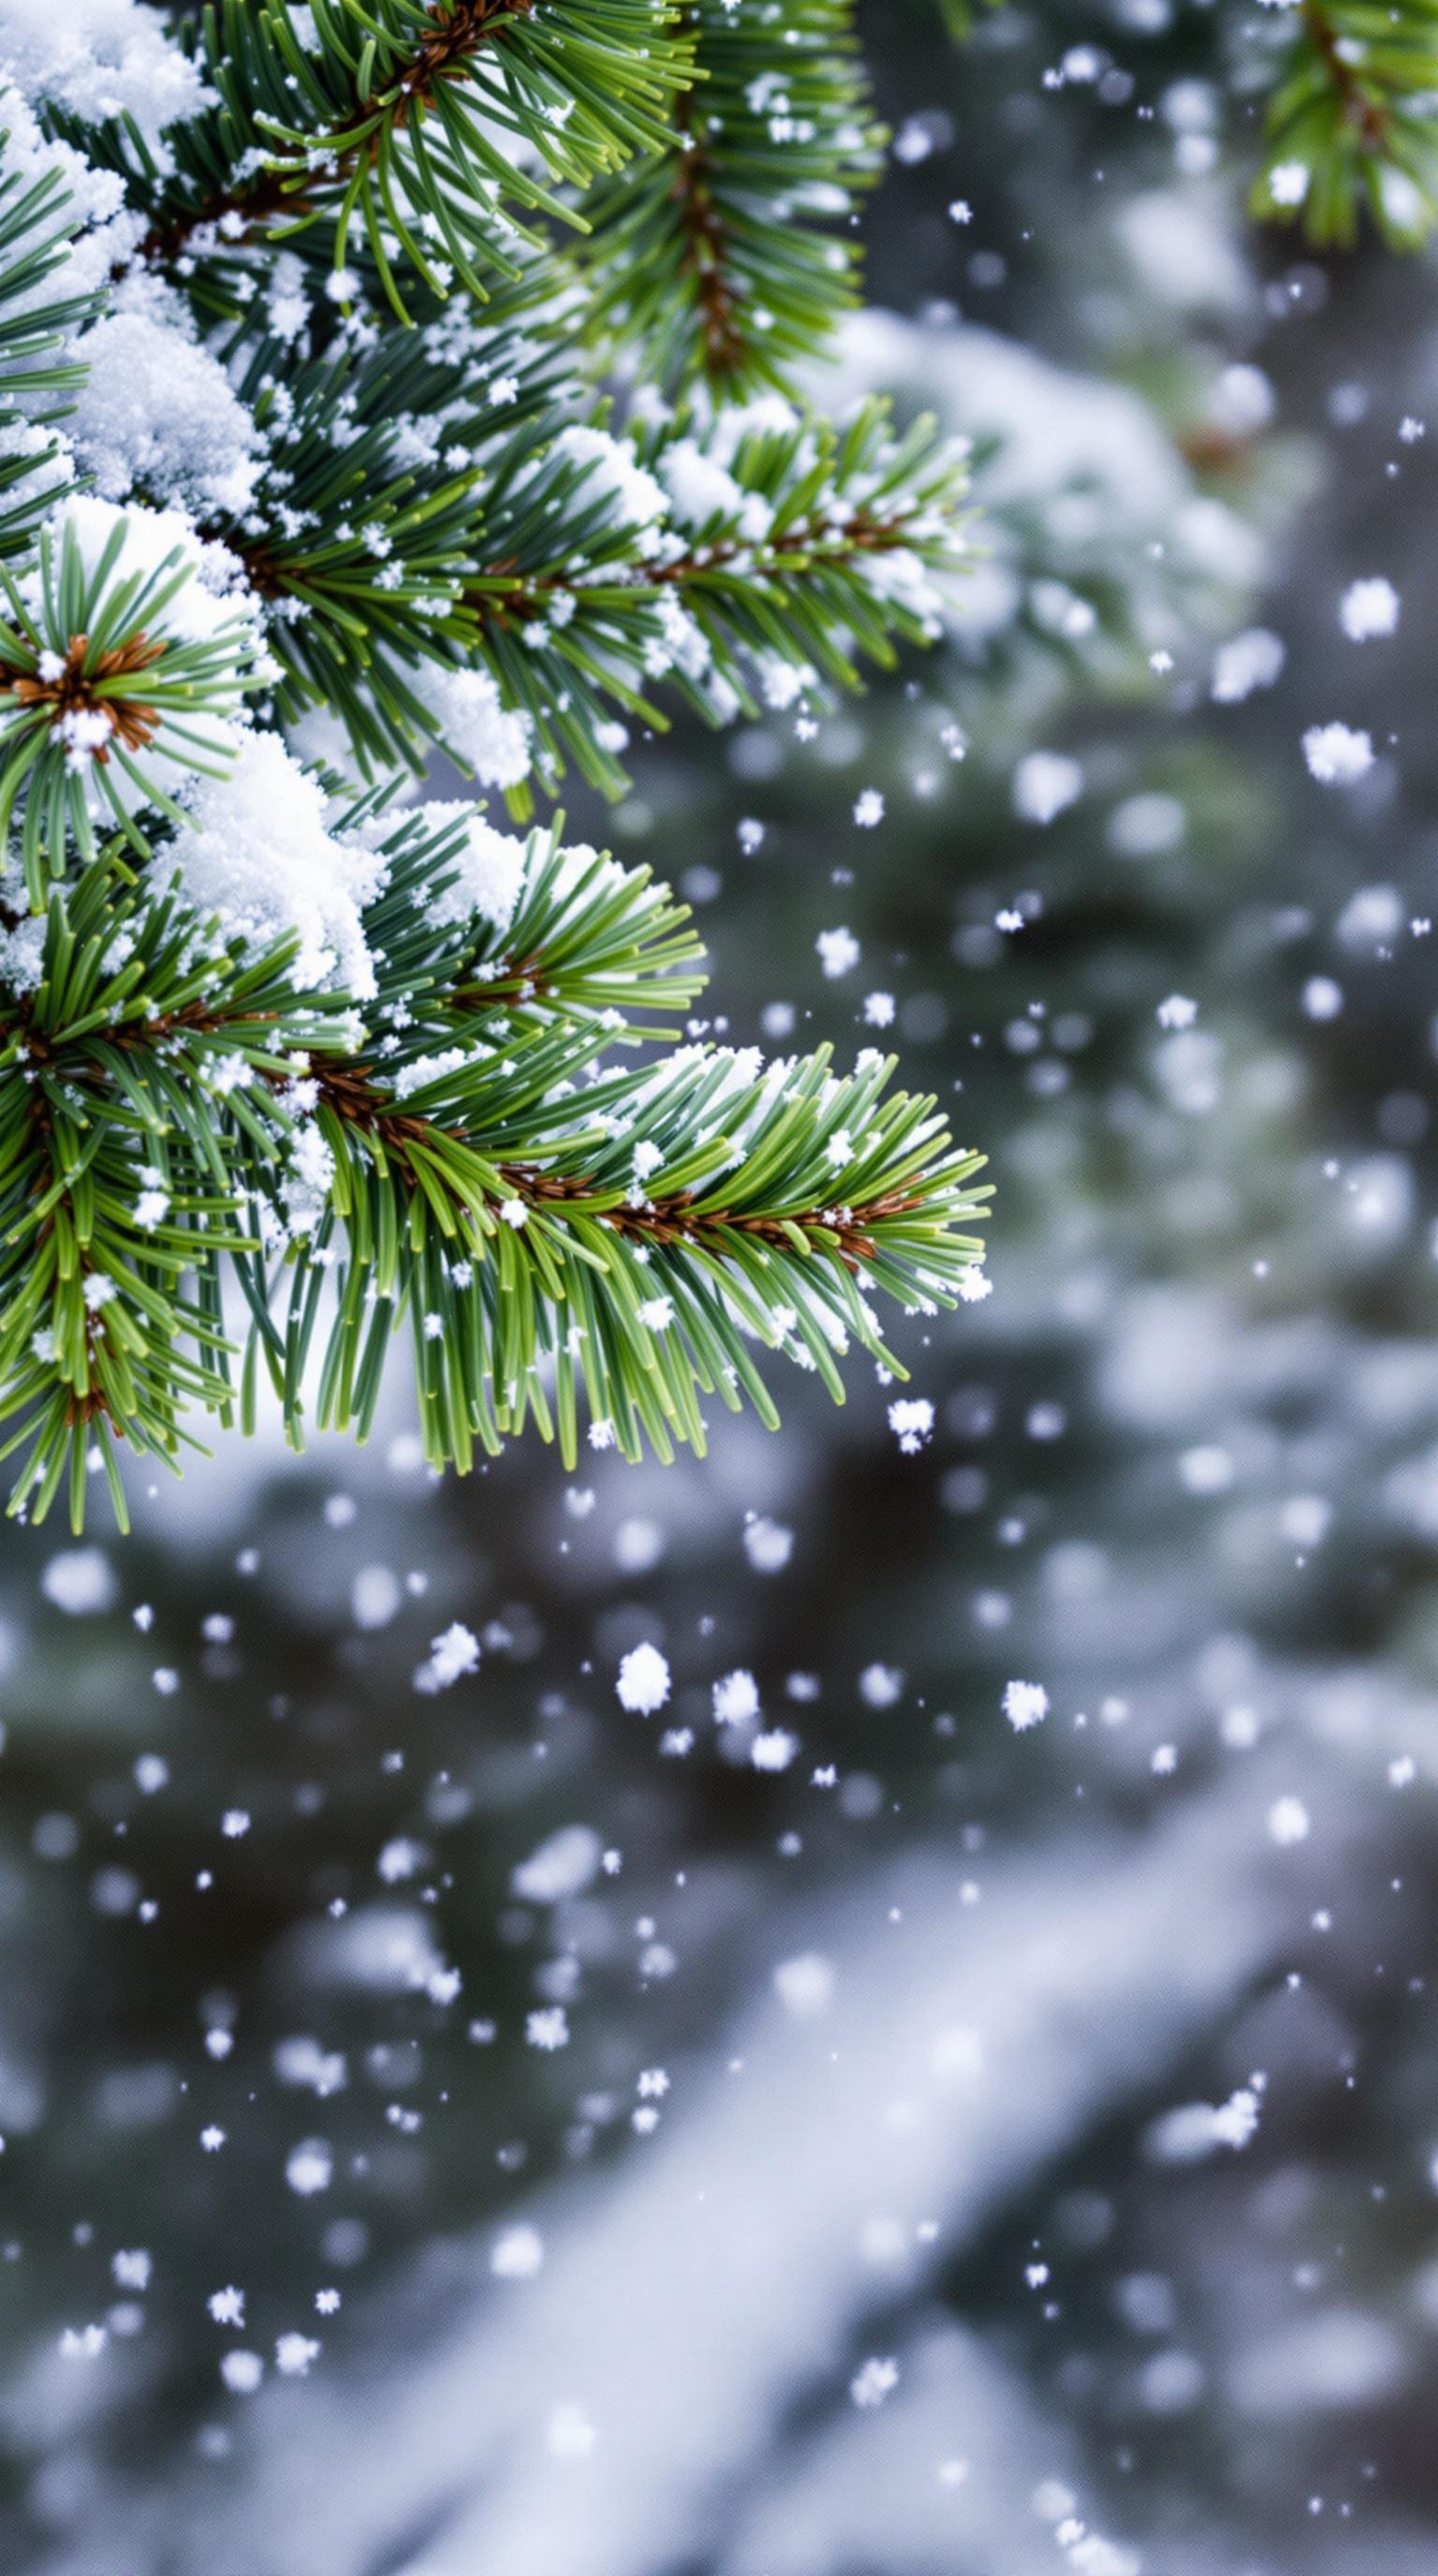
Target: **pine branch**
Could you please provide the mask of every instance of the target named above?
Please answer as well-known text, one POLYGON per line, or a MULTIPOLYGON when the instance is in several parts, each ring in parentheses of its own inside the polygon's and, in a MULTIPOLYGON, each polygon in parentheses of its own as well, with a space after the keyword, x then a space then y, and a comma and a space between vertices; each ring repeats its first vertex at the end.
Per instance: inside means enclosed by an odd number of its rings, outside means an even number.
POLYGON ((363 353, 341 350, 296 370, 282 404, 275 344, 258 342, 240 385, 271 442, 265 479, 244 517, 212 519, 203 530, 238 555, 265 615, 267 643, 281 671, 276 711, 288 723, 321 706, 343 721, 355 759, 372 776, 399 757, 417 766, 435 741, 526 816, 532 755, 546 793, 556 792, 569 757, 605 795, 624 792, 623 719, 666 725, 652 691, 666 677, 709 723, 809 692, 820 703, 859 684, 861 660, 891 666, 897 645, 934 639, 945 584, 968 560, 959 503, 965 463, 922 422, 900 441, 881 403, 863 405, 843 432, 772 402, 715 428, 658 409, 623 438, 563 420, 550 353, 500 337, 462 365, 417 334, 363 353), (489 761, 445 723, 452 696, 433 672, 437 661, 487 672, 498 694, 489 761))
POLYGON ((39 531, 37 580, 24 592, 2 562, 0 580, 12 616, 0 625, 0 833, 21 808, 20 844, 29 899, 39 909, 47 879, 61 876, 71 851, 92 859, 96 849, 95 818, 102 811, 141 854, 150 847, 135 812, 156 809, 181 820, 165 779, 223 771, 230 743, 226 725, 255 679, 247 621, 205 598, 195 577, 198 550, 181 542, 145 551, 143 528, 117 513, 70 503, 39 531))
MULTIPOLYGON (((853 1340, 901 1377, 859 1289, 881 1288, 911 1308, 951 1302, 981 1251, 977 1237, 953 1231, 980 1214, 985 1193, 967 1188, 980 1159, 953 1151, 930 1102, 879 1098, 889 1064, 838 1082, 825 1053, 762 1077, 707 1049, 643 1074, 603 1078, 581 1093, 585 1124, 519 1160, 553 1064, 544 1040, 531 1061, 509 1049, 502 1091, 486 1067, 450 1066, 392 1107, 366 1065, 321 1068, 314 1113, 333 1157, 333 1226, 316 1231, 316 1256, 335 1256, 336 1317, 322 1361, 319 1418, 328 1427, 368 1429, 385 1339, 408 1316, 414 1336, 423 1430, 432 1462, 468 1464, 475 1438, 492 1451, 532 1419, 574 1461, 582 1384, 597 1440, 637 1457, 645 1440, 665 1459, 678 1441, 704 1448, 701 1399, 714 1394, 735 1410, 746 1396, 769 1424, 778 1419, 748 1345, 754 1340, 816 1370, 842 1401, 837 1359, 853 1340), (658 1163, 638 1187, 630 1141, 636 1121, 658 1163)), ((306 1367, 319 1307, 295 1282, 283 1348, 271 1355, 277 1393, 295 1389, 306 1367)))
POLYGON ((598 1444, 703 1447, 707 1399, 775 1412, 758 1360, 766 1349, 819 1373, 838 1397, 843 1353, 861 1347, 897 1375, 870 1300, 881 1291, 911 1310, 976 1291, 978 1164, 872 1054, 839 1079, 825 1053, 788 1065, 679 1042, 703 962, 686 910, 644 872, 547 835, 511 840, 475 804, 396 805, 394 763, 420 771, 435 749, 521 813, 575 761, 608 794, 623 790, 624 717, 659 725, 662 684, 710 721, 828 698, 939 630, 943 582, 964 564, 962 456, 868 403, 837 429, 777 397, 730 400, 812 353, 849 291, 847 248, 821 231, 873 169, 842 0, 802 0, 782 27, 767 7, 644 0, 220 0, 200 13, 133 19, 100 123, 81 127, 62 68, 13 154, 0 136, 0 345, 31 426, 0 460, 0 556, 0 833, 0 1408, 19 1512, 43 1515, 64 1485, 76 1527, 97 1469, 124 1518, 119 1452, 177 1462, 201 1417, 249 1425, 267 1380, 296 1444, 311 1420, 369 1430, 396 1331, 412 1338, 427 1454, 463 1465, 532 1422, 575 1456, 584 1405, 598 1444), (617 434, 585 373, 622 328, 696 398, 674 410, 650 384, 617 434), (72 144, 91 272, 128 281, 112 299, 63 294, 71 224, 41 129, 72 144), (581 223, 596 180, 610 229, 591 262, 558 259, 547 226, 581 223), (657 225, 651 307, 605 299, 650 219, 657 225), (330 768, 294 755, 312 717, 330 768), (665 260, 682 286, 669 330, 665 260))
MULTIPOLYGON (((15 558, 28 546, 65 475, 61 447, 47 432, 67 416, 84 376, 66 350, 70 337, 99 313, 99 298, 94 294, 56 292, 69 264, 69 244, 75 228, 68 189, 57 168, 32 176, 21 167, 0 170, 0 375, 6 390, 9 414, 0 430, 0 558, 15 558)), ((0 154, 10 138, 0 132, 0 154)))
POLYGON ((633 154, 662 148, 672 96, 689 78, 689 48, 676 36, 673 0, 394 0, 319 0, 303 14, 284 0, 219 0, 185 36, 196 45, 218 107, 181 130, 178 181, 169 183, 132 130, 111 146, 158 203, 140 252, 150 263, 170 267, 204 253, 209 241, 253 233, 277 243, 320 225, 330 237, 334 270, 345 272, 352 238, 365 246, 396 316, 410 318, 397 270, 408 267, 432 294, 444 295, 455 276, 480 299, 492 274, 517 275, 517 258, 544 245, 507 210, 514 206, 571 226, 583 220, 554 188, 582 189, 633 154))
POLYGON ((130 885, 114 852, 50 897, 36 982, 18 994, 0 1039, 0 1416, 16 1423, 0 1453, 24 1452, 11 1508, 43 1515, 64 1481, 78 1527, 92 1451, 124 1516, 115 1442, 174 1464, 195 1409, 251 1423, 263 1370, 299 1443, 312 1393, 316 1420, 365 1432, 373 1421, 390 1338, 411 1331, 428 1454, 464 1466, 532 1420, 574 1457, 582 1387, 598 1443, 704 1446, 703 1398, 775 1414, 751 1346, 765 1346, 817 1371, 840 1398, 839 1357, 854 1342, 899 1375, 866 1299, 879 1289, 913 1309, 963 1293, 978 1255, 978 1158, 955 1151, 931 1102, 883 1094, 892 1068, 872 1057, 841 1080, 826 1052, 789 1066, 692 1046, 627 1072, 602 1063, 612 1044, 655 1033, 628 1016, 692 999, 698 950, 681 910, 641 872, 539 836, 528 845, 522 894, 503 933, 445 905, 461 822, 404 817, 382 842, 390 873, 369 920, 384 978, 362 1025, 344 994, 296 990, 293 941, 251 959, 199 919, 175 889, 130 885), (251 1318, 242 1358, 225 1327, 223 1275, 234 1278, 251 1318))
POLYGON ((1251 195, 1255 212, 1282 221, 1297 221, 1315 245, 1353 243, 1364 207, 1391 247, 1417 248, 1438 223, 1438 130, 1432 108, 1438 89, 1438 9, 1432 0, 1301 0, 1276 35, 1283 48, 1281 78, 1268 107, 1264 163, 1251 195))
POLYGON ((317 1042, 316 1014, 290 993, 286 973, 294 943, 254 960, 199 934, 194 915, 170 894, 151 902, 124 888, 121 864, 112 858, 50 897, 38 983, 11 1003, 0 1044, 0 1420, 15 1420, 0 1454, 24 1453, 10 1508, 42 1517, 67 1476, 72 1523, 82 1525, 89 1454, 99 1455, 121 1526, 127 1521, 114 1441, 172 1464, 180 1444, 194 1445, 181 1417, 190 1403, 229 1415, 227 1344, 220 1321, 219 1258, 244 1244, 219 1131, 222 1108, 242 1081, 282 1075, 293 1052, 317 1042))
POLYGON ((685 413, 635 432, 636 460, 670 496, 670 522, 642 548, 603 496, 602 467, 586 470, 560 452, 525 479, 497 476, 488 496, 484 533, 491 564, 464 591, 481 650, 509 702, 530 720, 542 782, 553 793, 568 755, 602 793, 623 793, 626 775, 609 743, 615 709, 654 726, 666 721, 650 692, 664 678, 710 723, 808 695, 821 705, 860 682, 860 660, 892 667, 896 641, 930 642, 938 631, 944 582, 962 570, 968 551, 956 505, 966 479, 963 458, 921 421, 901 440, 891 436, 886 405, 866 403, 842 433, 808 416, 759 414, 738 436, 700 446, 685 413))
POLYGON ((858 256, 846 232, 860 190, 872 184, 881 166, 883 130, 866 115, 866 85, 856 64, 851 0, 792 0, 784 11, 782 52, 776 49, 770 0, 693 0, 683 13, 702 81, 678 97, 670 149, 661 157, 637 162, 595 192, 585 208, 593 230, 578 255, 592 291, 592 326, 600 336, 640 346, 654 381, 673 394, 697 378, 723 398, 767 385, 786 390, 794 369, 820 351, 836 316, 854 300, 858 256))

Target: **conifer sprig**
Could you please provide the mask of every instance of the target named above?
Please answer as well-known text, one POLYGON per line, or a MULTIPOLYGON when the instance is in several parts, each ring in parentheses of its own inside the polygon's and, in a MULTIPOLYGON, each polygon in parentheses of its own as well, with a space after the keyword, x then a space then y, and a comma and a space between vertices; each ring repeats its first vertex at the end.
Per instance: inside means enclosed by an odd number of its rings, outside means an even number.
POLYGON ((940 631, 944 577, 957 575, 968 557, 960 506, 967 460, 923 418, 898 439, 883 402, 862 405, 842 431, 801 413, 760 414, 735 439, 703 440, 688 414, 634 424, 637 462, 679 498, 665 516, 665 544, 647 547, 645 529, 623 523, 583 466, 561 451, 525 477, 495 475, 483 530, 487 565, 465 585, 464 608, 474 620, 476 649, 532 727, 540 778, 554 793, 570 759, 602 793, 622 793, 627 777, 612 741, 615 715, 664 726, 654 684, 664 681, 710 723, 807 698, 821 706, 860 682, 862 662, 892 668, 898 642, 930 643, 940 631))
POLYGON ((0 580, 11 618, 0 621, 0 834, 21 806, 20 848, 30 900, 40 908, 47 877, 60 877, 71 854, 95 856, 97 814, 145 853, 149 846, 135 809, 183 819, 169 788, 187 773, 222 774, 231 745, 226 726, 253 681, 252 653, 242 617, 208 616, 198 632, 183 611, 196 597, 192 563, 181 544, 138 564, 128 559, 126 522, 110 525, 89 560, 73 517, 39 532, 37 576, 28 596, 2 562, 0 580))
POLYGON ((60 450, 50 432, 66 416, 83 381, 83 371, 67 350, 67 341, 99 312, 99 297, 92 293, 54 291, 69 264, 68 246, 76 225, 62 173, 56 168, 35 175, 18 166, 2 166, 8 135, 0 130, 0 381, 7 398, 5 419, 0 425, 0 559, 17 555, 31 542, 60 476, 55 470, 60 450))
POLYGON ((78 1527, 93 1472, 124 1517, 122 1458, 178 1460, 208 1423, 250 1425, 267 1384, 297 1445, 312 1424, 370 1430, 397 1333, 410 1340, 427 1455, 463 1466, 531 1423, 562 1446, 703 1447, 707 1406, 751 1404, 772 1422, 766 1354, 817 1372, 837 1397, 846 1352, 898 1373, 873 1301, 919 1310, 977 1290, 978 1164, 872 1052, 841 1077, 825 1053, 777 1066, 693 1038, 703 959, 685 908, 649 875, 543 831, 520 843, 475 805, 396 799, 436 752, 522 816, 574 766, 614 796, 630 725, 814 707, 940 630, 946 580, 965 565, 963 453, 867 402, 834 427, 789 387, 853 290, 847 219, 877 160, 844 0, 692 0, 216 0, 202 11, 134 11, 100 121, 80 115, 64 67, 23 103, 20 153, 0 152, 0 339, 29 427, 1 459, 0 590, 0 1408, 18 1512, 41 1516, 64 1490, 78 1527), (620 347, 651 359, 622 414, 595 382, 620 347), (106 294, 66 291, 75 234, 106 294), (591 254, 560 246, 594 220, 591 254))
POLYGON ((886 1091, 893 1067, 874 1056, 836 1077, 827 1050, 791 1066, 695 1044, 625 1072, 605 1062, 614 1043, 654 1035, 647 1017, 694 998, 698 949, 682 912, 648 876, 539 835, 528 848, 525 889, 502 939, 466 926, 407 955, 402 924, 441 911, 449 880, 446 835, 408 821, 390 837, 395 867, 370 927, 390 940, 380 989, 361 1021, 344 995, 295 989, 293 941, 250 959, 169 888, 135 886, 115 853, 50 894, 39 980, 0 1029, 0 1415, 22 1460, 11 1508, 43 1515, 64 1483, 77 1527, 93 1458, 125 1514, 116 1443, 174 1465, 197 1413, 252 1421, 261 1375, 268 1375, 297 1445, 307 1419, 365 1434, 373 1422, 393 1334, 411 1337, 427 1454, 463 1466, 531 1421, 576 1456, 582 1403, 597 1444, 704 1447, 706 1398, 777 1418, 754 1352, 765 1347, 816 1371, 840 1400, 839 1356, 856 1344, 902 1376, 868 1302, 875 1291, 926 1310, 962 1292, 980 1255, 978 1157, 955 1150, 933 1103, 886 1091), (232 1277, 249 1330, 237 1348, 223 1292, 232 1277))
POLYGON ((783 13, 782 47, 776 47, 772 0, 689 0, 681 16, 699 78, 678 96, 665 152, 634 161, 591 195, 587 210, 592 230, 580 254, 593 290, 592 321, 597 333, 640 347, 652 378, 673 394, 697 379, 722 397, 792 384, 794 368, 820 351, 838 313, 854 300, 857 257, 847 229, 859 191, 873 184, 881 164, 883 129, 870 117, 847 0, 790 0, 783 13))
POLYGON ((111 138, 111 154, 139 178, 154 207, 143 255, 170 268, 247 234, 278 242, 317 227, 337 271, 344 271, 353 245, 367 252, 395 315, 409 319, 405 275, 440 294, 457 279, 476 297, 545 243, 512 209, 569 226, 583 223, 572 196, 632 155, 664 148, 674 95, 690 78, 690 48, 678 30, 675 0, 383 0, 319 0, 301 9, 288 0, 215 0, 179 31, 203 65, 210 105, 182 128, 171 174, 131 128, 111 138))
POLYGON ((1431 0, 1299 0, 1272 35, 1280 50, 1278 81, 1268 106, 1264 162, 1252 194, 1256 212, 1298 224, 1314 244, 1352 244, 1364 210, 1393 248, 1412 249, 1428 238, 1438 217, 1438 9, 1431 0))

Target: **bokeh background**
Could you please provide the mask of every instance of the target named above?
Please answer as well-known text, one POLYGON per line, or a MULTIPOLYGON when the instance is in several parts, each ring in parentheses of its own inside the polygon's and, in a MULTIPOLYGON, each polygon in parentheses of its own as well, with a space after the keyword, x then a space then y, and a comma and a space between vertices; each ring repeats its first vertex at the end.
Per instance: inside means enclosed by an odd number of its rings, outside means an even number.
POLYGON ((1420 2576, 1437 2562, 1438 2058, 1430 1977, 1438 1899, 1438 1285, 1434 1260, 1438 344, 1431 263, 1360 252, 1321 263, 1243 215, 1256 13, 1145 0, 1077 11, 1006 8, 952 52, 926 0, 874 0, 864 32, 895 151, 868 221, 871 299, 825 398, 877 382, 974 437, 979 562, 946 645, 800 736, 792 712, 714 743, 687 729, 639 748, 636 793, 610 818, 574 799, 570 824, 679 880, 711 938, 715 1029, 740 1040, 895 1044, 997 1180, 989 1301, 906 1327, 901 1348, 934 1436, 905 1455, 872 1374, 839 1412, 797 1379, 778 1438, 721 1417, 708 1460, 657 1470, 520 1448, 463 1484, 427 1476, 400 1396, 370 1451, 232 1444, 137 1505, 129 1545, 12 1532, 0 1576, 6 1740, 0 1774, 0 2564, 41 2576, 1080 2576, 1420 2576), (1369 730, 1378 758, 1351 789, 1310 778, 1300 737, 1331 720, 1369 730), (619 1658, 647 1638, 670 1659, 671 1703, 646 1720, 616 1700, 619 1658), (1397 632, 1354 643, 1339 620, 1348 585, 1381 576, 1402 594, 1397 632), (455 1619, 481 1639, 479 1671, 436 1693, 413 1677, 455 1619), (751 1672, 763 1717, 717 1727, 713 1684, 751 1672), (1042 1684, 1050 1714, 1019 1734, 1001 1707, 1011 1679, 1042 1684), (861 959, 828 977, 816 941, 844 927, 861 959), (799 1741, 782 1771, 753 1762, 758 1729, 799 1741))

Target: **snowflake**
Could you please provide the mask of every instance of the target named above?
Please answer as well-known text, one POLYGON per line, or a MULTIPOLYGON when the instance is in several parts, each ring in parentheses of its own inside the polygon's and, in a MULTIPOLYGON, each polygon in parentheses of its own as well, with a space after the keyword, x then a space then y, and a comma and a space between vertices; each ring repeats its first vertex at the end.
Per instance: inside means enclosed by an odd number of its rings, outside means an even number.
POLYGON ((1003 1694, 1003 1712, 1017 1733, 1026 1731, 1040 1723, 1048 1713, 1050 1704, 1048 1694, 1043 1685, 1023 1680, 1009 1680, 1003 1694))
POLYGON ((666 1658, 652 1643, 642 1642, 623 1656, 616 1683, 616 1694, 625 1710, 644 1715, 653 1714, 666 1703, 670 1690, 670 1670, 666 1658))

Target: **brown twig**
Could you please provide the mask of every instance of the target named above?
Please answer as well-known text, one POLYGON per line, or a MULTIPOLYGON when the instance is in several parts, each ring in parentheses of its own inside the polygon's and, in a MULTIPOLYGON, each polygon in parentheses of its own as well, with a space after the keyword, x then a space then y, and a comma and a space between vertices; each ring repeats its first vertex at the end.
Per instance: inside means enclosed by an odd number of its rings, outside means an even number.
MULTIPOLYGON (((103 652, 87 670, 88 635, 71 636, 61 671, 51 679, 0 665, 0 692, 10 691, 23 707, 52 707, 51 727, 61 725, 66 718, 83 713, 102 717, 125 750, 133 753, 148 745, 161 723, 158 710, 144 701, 111 698, 100 694, 101 683, 135 675, 154 666, 167 650, 165 640, 147 644, 142 631, 124 644, 103 652)), ((103 743, 94 748, 93 758, 102 766, 109 762, 109 745, 103 743)))
MULTIPOLYGON (((839 1258, 852 1273, 877 1255, 872 1229, 882 1221, 912 1213, 924 1204, 920 1188, 897 1189, 859 1207, 797 1211, 786 1217, 739 1214, 727 1207, 700 1206, 690 1190, 657 1201, 598 1208, 587 1203, 610 1193, 588 1175, 558 1173, 531 1163, 500 1163, 496 1168, 507 1193, 538 1213, 558 1217, 567 1207, 584 1212, 628 1241, 669 1248, 685 1242, 722 1256, 726 1237, 737 1233, 774 1251, 794 1252, 791 1227, 808 1236, 833 1235, 839 1258)), ((365 1064, 321 1064, 312 1070, 321 1096, 340 1119, 394 1151, 408 1186, 416 1186, 405 1165, 403 1148, 442 1136, 449 1143, 468 1146, 471 1140, 460 1131, 439 1128, 427 1118, 392 1107, 365 1064)))
POLYGON ((1302 0, 1302 20, 1340 100, 1342 120, 1355 130, 1368 148, 1378 154, 1385 150, 1392 126, 1388 109, 1368 95, 1356 71, 1342 53, 1340 41, 1324 9, 1314 0, 1302 0))
MULTIPOLYGON (((533 0, 450 0, 433 0, 428 13, 435 22, 435 32, 421 40, 410 67, 354 106, 335 131, 343 132, 388 113, 393 127, 402 129, 415 111, 428 111, 438 82, 458 75, 467 59, 505 23, 532 14, 533 0)), ((313 211, 312 200, 293 172, 269 167, 230 187, 216 190, 199 206, 155 222, 133 255, 142 262, 169 263, 185 253, 198 233, 230 216, 240 218, 247 226, 282 217, 297 223, 313 211)), ((379 147, 373 130, 360 141, 333 153, 322 174, 327 184, 345 181, 364 152, 373 160, 379 147)), ((324 159, 326 136, 322 133, 307 140, 306 153, 324 159)))
MULTIPOLYGON (((746 570, 779 576, 843 564, 855 554, 893 552, 912 543, 911 532, 902 521, 883 521, 860 509, 840 533, 826 522, 804 521, 757 544, 739 538, 719 539, 699 555, 689 552, 665 564, 644 563, 638 579, 613 586, 638 593, 658 587, 675 587, 725 570, 744 557, 746 570)), ((463 595, 464 605, 487 622, 502 626, 512 622, 522 624, 547 614, 552 593, 572 591, 572 574, 540 575, 529 580, 505 563, 495 566, 463 595), (499 584, 512 582, 513 587, 501 590, 499 584)))

